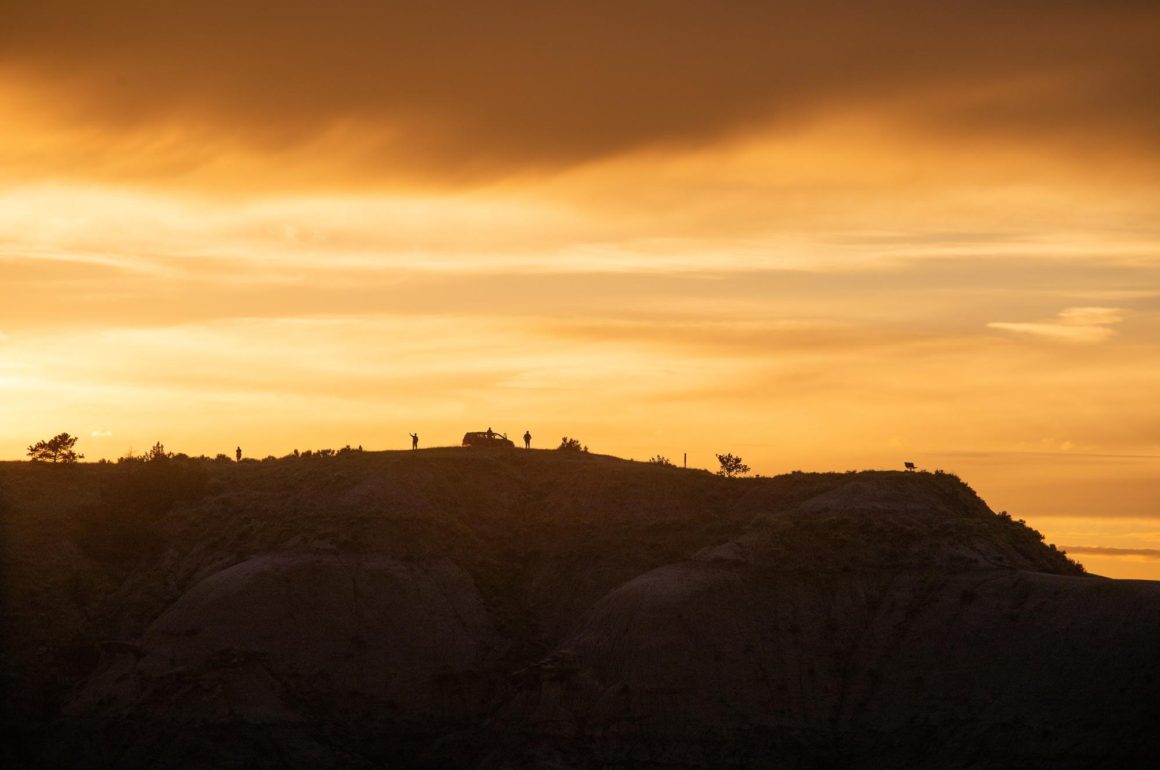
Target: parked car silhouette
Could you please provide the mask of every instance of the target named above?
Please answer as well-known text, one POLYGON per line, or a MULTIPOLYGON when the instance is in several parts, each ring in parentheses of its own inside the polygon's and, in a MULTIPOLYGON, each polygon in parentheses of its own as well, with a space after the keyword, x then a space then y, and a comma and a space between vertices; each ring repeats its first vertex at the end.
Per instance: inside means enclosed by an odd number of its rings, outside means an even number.
POLYGON ((496 433, 489 428, 487 431, 473 432, 466 433, 461 444, 466 447, 499 447, 514 448, 514 443, 507 438, 506 434, 496 433))

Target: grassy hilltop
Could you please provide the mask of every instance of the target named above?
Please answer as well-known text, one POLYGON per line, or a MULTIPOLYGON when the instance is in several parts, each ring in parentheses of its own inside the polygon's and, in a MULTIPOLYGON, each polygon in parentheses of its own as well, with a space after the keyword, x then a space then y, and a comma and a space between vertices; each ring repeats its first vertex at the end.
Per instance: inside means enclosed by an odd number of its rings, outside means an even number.
POLYGON ((1140 708, 1160 705, 1147 683, 1160 669, 1152 632, 1160 615, 1160 592, 1154 584, 1091 577, 1033 530, 992 510, 952 474, 861 472, 739 479, 576 452, 445 448, 233 463, 186 460, 65 466, 0 463, 6 718, 15 763, 104 767, 200 766, 242 756, 248 766, 624 766, 765 766, 774 754, 790 767, 838 757, 850 763, 946 761, 965 745, 979 758, 1018 755, 1031 765, 1092 757, 1118 741, 1121 760, 1153 756, 1157 741, 1139 743, 1140 708))

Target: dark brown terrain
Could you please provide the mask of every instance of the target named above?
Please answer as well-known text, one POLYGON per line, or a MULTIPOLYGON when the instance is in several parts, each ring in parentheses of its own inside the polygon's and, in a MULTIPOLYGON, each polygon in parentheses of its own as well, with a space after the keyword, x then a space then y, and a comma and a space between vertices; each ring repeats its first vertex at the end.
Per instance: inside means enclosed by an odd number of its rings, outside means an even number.
POLYGON ((1160 583, 1090 577, 1021 522, 996 514, 954 475, 892 472, 801 474, 741 480, 575 452, 469 449, 440 449, 234 463, 181 460, 63 467, 0 463, 0 564, 3 593, 3 766, 10 768, 316 768, 1142 767, 1160 767, 1160 583))

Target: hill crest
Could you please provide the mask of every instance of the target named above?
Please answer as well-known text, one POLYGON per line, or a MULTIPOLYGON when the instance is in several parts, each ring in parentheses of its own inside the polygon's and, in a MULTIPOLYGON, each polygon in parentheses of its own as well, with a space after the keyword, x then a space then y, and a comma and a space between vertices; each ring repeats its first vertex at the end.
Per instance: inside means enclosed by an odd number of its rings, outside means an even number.
POLYGON ((5 640, 19 697, 8 702, 6 720, 17 725, 30 710, 64 715, 37 762, 73 762, 78 742, 116 751, 176 734, 233 736, 210 760, 180 740, 165 755, 174 767, 216 761, 247 744, 251 730, 272 725, 325 764, 360 758, 371 765, 537 766, 548 752, 566 767, 592 767, 591 753, 645 755, 680 767, 647 747, 673 746, 674 757, 705 757, 723 734, 733 736, 720 762, 745 766, 771 750, 882 752, 881 761, 942 749, 909 720, 922 717, 948 727, 952 740, 977 741, 996 726, 982 708, 1010 709, 1028 724, 1001 751, 1055 758, 1054 731, 1066 728, 1095 746, 1108 738, 1095 706, 1123 716, 1155 695, 1128 671, 1160 673, 1149 630, 1160 617, 1158 586, 1093 578, 1024 524, 994 513, 966 484, 950 474, 876 471, 737 479, 583 453, 436 449, 237 463, 183 461, 62 468, 0 465, 8 613, 22 633, 5 640), (1025 700, 1036 687, 1057 693, 1072 712, 1025 700), (1005 671, 1009 681, 969 676, 971 669, 1005 671), (876 749, 866 736, 885 732, 895 749, 876 749), (1024 670, 1040 670, 1043 681, 1019 683, 1024 670), (1078 691, 1058 689, 1090 669, 1078 691), (421 740, 431 747, 414 755, 400 749, 421 740), (1113 684, 1097 678, 1096 670, 1119 671, 1113 684), (1054 649, 1050 665, 1036 656, 1054 649))

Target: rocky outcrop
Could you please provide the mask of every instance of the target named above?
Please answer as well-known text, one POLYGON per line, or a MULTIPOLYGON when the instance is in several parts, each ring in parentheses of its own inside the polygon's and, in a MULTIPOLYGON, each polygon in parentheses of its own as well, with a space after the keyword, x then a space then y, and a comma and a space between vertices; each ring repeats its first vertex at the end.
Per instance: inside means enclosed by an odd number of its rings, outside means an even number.
POLYGON ((774 565, 711 556, 657 569, 629 582, 599 602, 582 629, 561 645, 573 662, 565 677, 548 677, 519 693, 506 717, 510 724, 534 726, 541 740, 526 751, 572 756, 578 766, 783 766, 831 762, 846 766, 1140 766, 1160 753, 1160 736, 1150 725, 1160 708, 1160 585, 1008 571, 975 574, 885 573, 823 575, 781 571, 774 565))
MULTIPOLYGON (((130 756, 161 755, 168 765, 229 764, 238 760, 230 743, 190 746, 190 735, 248 734, 271 729, 300 756, 289 766, 346 765, 354 760, 338 746, 315 736, 318 725, 352 721, 373 727, 383 737, 435 737, 464 728, 479 718, 492 693, 488 669, 503 646, 489 620, 471 576, 449 562, 409 563, 382 557, 349 557, 333 553, 293 551, 261 554, 211 575, 195 585, 150 625, 137 643, 102 644, 103 663, 68 707, 69 718, 84 732, 123 730, 121 751, 130 756)), ((285 751, 270 752, 240 737, 246 767, 285 766, 285 751)))
POLYGON ((182 718, 224 719, 242 718, 253 723, 303 718, 296 696, 307 692, 314 699, 368 698, 403 719, 464 721, 478 715, 483 694, 482 672, 500 645, 470 576, 447 561, 418 565, 387 558, 357 558, 325 553, 282 552, 259 555, 209 576, 192 588, 150 625, 131 652, 117 651, 109 665, 88 683, 73 705, 76 712, 130 710, 143 704, 171 704, 182 718), (183 681, 195 688, 176 686, 183 681), (215 687, 203 686, 211 678, 215 687))

